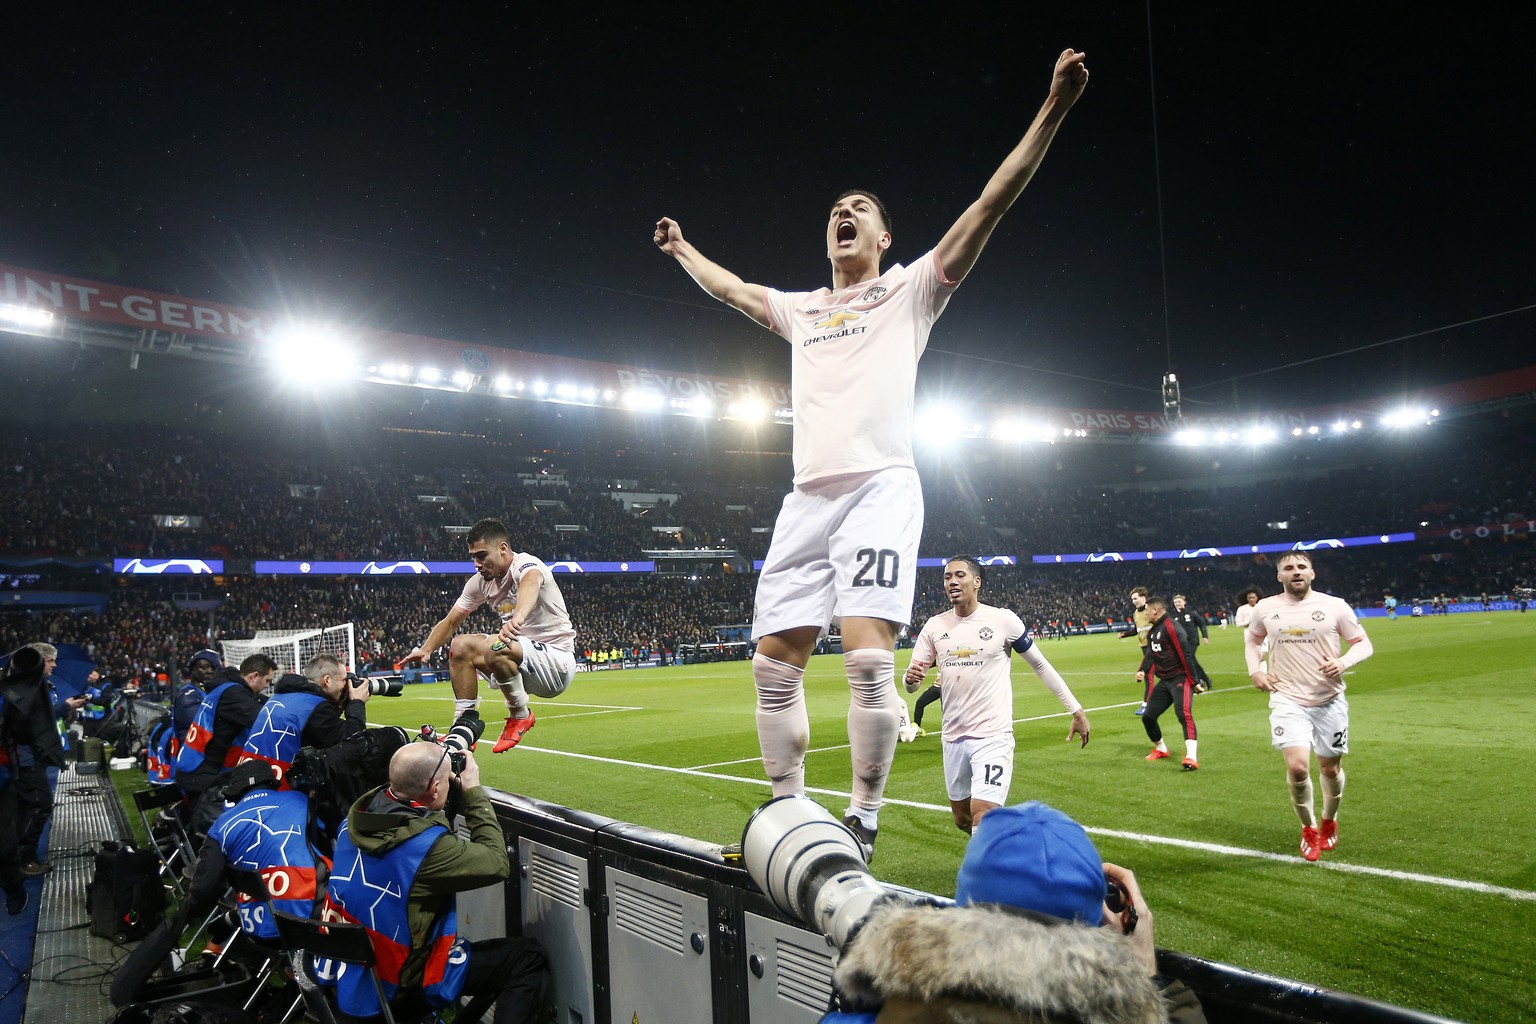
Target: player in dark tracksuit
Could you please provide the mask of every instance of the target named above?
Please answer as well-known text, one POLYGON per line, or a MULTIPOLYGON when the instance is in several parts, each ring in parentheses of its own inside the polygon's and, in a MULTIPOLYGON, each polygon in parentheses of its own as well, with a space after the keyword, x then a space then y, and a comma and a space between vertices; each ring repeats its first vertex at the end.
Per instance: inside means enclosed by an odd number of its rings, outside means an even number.
POLYGON ((1211 688, 1211 679, 1198 660, 1198 648, 1200 644, 1207 641, 1209 636, 1208 629, 1204 616, 1187 605, 1185 595, 1177 594, 1172 598, 1173 606, 1170 612, 1170 617, 1176 619, 1183 631, 1183 637, 1187 642, 1186 652, 1195 683, 1195 693, 1202 693, 1211 688))
POLYGON ((1146 652, 1138 678, 1149 681, 1148 703, 1141 721, 1155 747, 1144 759, 1152 761, 1168 758, 1170 754, 1158 723, 1159 716, 1171 705, 1184 731, 1186 752, 1181 766, 1187 771, 1198 770, 1196 729, 1192 711, 1195 678, 1188 653, 1189 640, 1173 617, 1168 615, 1166 602, 1161 598, 1152 598, 1147 603, 1147 613, 1153 624, 1148 634, 1146 652))

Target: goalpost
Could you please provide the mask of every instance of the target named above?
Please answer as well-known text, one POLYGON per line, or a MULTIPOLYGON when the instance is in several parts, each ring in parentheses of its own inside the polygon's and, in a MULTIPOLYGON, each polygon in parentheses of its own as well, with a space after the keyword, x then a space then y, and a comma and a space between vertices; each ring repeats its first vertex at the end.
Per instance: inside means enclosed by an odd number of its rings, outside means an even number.
POLYGON ((299 673, 311 658, 323 653, 335 656, 349 673, 357 670, 354 623, 349 622, 341 625, 304 630, 260 630, 251 639, 223 640, 220 644, 225 664, 238 667, 239 663, 253 653, 266 653, 277 663, 279 673, 299 673))

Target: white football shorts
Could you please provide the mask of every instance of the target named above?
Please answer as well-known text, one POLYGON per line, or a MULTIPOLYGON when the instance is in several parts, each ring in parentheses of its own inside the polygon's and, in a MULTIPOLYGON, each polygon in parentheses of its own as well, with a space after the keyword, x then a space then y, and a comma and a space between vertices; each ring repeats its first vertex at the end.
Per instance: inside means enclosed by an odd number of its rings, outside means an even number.
POLYGON ((1348 702, 1342 693, 1327 704, 1319 706, 1303 706, 1278 693, 1271 693, 1269 702, 1272 745, 1277 749, 1295 746, 1311 746, 1319 756, 1338 757, 1348 753, 1348 702))
POLYGON ((1015 743, 1014 735, 1009 733, 999 736, 943 742, 944 771, 948 798, 952 801, 978 799, 1001 806, 1006 805, 1013 770, 1015 743))
POLYGON ((816 483, 794 489, 784 500, 757 585, 752 640, 796 627, 819 626, 825 629, 836 615, 877 618, 905 625, 910 622, 924 509, 918 473, 908 467, 899 467, 816 483))
MULTIPOLYGON (((522 651, 521 676, 524 689, 531 695, 547 698, 557 697, 567 688, 574 678, 576 668, 574 652, 562 650, 539 641, 518 636, 517 640, 522 651)), ((499 637, 495 634, 487 634, 487 642, 495 642, 499 637)))

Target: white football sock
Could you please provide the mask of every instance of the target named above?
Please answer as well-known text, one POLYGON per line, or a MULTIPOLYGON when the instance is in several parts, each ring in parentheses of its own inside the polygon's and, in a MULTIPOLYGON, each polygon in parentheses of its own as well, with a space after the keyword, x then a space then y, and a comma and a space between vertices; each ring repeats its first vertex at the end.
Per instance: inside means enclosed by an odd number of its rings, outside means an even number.
POLYGON ((528 703, 529 697, 522 684, 521 672, 515 674, 508 680, 494 680, 495 684, 501 691, 513 718, 525 718, 529 713, 528 703))
POLYGON ((753 656, 752 668, 757 694, 756 725, 765 773, 770 780, 773 796, 805 793, 804 762, 809 740, 809 723, 803 693, 804 670, 758 653, 753 656))
POLYGON ((460 699, 456 698, 454 702, 454 715, 455 721, 467 712, 476 710, 478 703, 478 698, 460 699))
POLYGON ((903 702, 897 697, 894 687, 894 653, 879 649, 859 649, 845 653, 844 660, 852 698, 847 719, 853 777, 850 792, 852 807, 867 812, 859 818, 867 827, 874 828, 897 743, 903 702))
POLYGON ((1322 818, 1329 820, 1336 820, 1345 784, 1345 773, 1341 765, 1335 776, 1331 777, 1326 774, 1322 774, 1320 780, 1324 796, 1322 818))
POLYGON ((1316 824, 1313 805, 1314 799, 1312 781, 1310 775, 1300 783, 1291 782, 1287 773, 1288 785, 1295 811, 1303 826, 1312 827, 1316 824))
POLYGON ((1185 748, 1185 754, 1186 758, 1197 761, 1197 740, 1190 739, 1186 741, 1185 748))

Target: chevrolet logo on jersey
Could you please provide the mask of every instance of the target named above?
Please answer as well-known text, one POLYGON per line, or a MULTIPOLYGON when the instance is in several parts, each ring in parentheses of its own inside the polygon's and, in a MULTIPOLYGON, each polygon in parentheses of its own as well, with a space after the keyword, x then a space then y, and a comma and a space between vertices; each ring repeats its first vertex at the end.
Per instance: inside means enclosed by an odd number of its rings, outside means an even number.
POLYGON ((976 649, 966 648, 955 648, 949 655, 950 659, 962 659, 974 657, 981 652, 976 649))
POLYGON ((1311 629, 1299 627, 1291 627, 1278 630, 1282 635, 1291 636, 1304 636, 1311 635, 1314 631, 1311 629))
POLYGON ((839 310, 829 314, 826 319, 816 324, 815 329, 837 330, 847 323, 861 318, 861 314, 856 313, 846 310, 839 310))
POLYGON ((509 599, 505 599, 496 605, 495 610, 497 614, 504 617, 509 616, 515 611, 516 603, 509 599))

